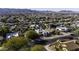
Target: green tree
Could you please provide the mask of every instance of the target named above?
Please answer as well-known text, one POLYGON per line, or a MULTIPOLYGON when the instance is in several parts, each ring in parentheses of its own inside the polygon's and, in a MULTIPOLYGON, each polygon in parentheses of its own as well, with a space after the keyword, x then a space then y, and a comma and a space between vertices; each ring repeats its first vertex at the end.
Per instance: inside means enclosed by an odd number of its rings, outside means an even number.
POLYGON ((79 28, 75 30, 74 33, 74 34, 79 36, 79 28))
POLYGON ((28 43, 26 39, 23 38, 25 37, 14 37, 12 38, 5 43, 4 42, 3 47, 7 48, 9 50, 15 50, 15 51, 20 49, 21 48, 25 46, 27 47, 28 45, 28 43))
POLYGON ((32 47, 31 46, 31 51, 45 51, 45 48, 41 45, 36 45, 32 47))
POLYGON ((30 30, 26 32, 25 32, 24 36, 25 34, 25 38, 31 39, 35 39, 39 37, 39 36, 35 31, 31 30, 30 30))
POLYGON ((5 26, 1 28, 0 31, 0 35, 4 35, 3 36, 7 33, 9 32, 9 28, 6 26, 5 26))

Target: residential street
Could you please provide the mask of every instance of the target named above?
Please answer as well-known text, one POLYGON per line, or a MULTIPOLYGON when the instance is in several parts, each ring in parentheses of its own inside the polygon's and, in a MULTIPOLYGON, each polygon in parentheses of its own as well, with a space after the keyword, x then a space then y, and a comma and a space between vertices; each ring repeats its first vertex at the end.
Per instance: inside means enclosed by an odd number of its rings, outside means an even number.
POLYGON ((56 35, 52 37, 44 37, 41 39, 47 40, 58 39, 58 38, 67 37, 71 35, 73 33, 66 33, 68 34, 60 35, 56 35))

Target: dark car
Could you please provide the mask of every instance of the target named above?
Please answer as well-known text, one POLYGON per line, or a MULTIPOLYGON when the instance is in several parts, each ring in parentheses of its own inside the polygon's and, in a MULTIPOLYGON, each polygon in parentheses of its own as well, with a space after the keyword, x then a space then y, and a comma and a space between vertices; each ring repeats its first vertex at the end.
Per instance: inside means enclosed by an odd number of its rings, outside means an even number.
POLYGON ((36 44, 46 44, 46 41, 42 39, 35 39, 33 42, 36 44))

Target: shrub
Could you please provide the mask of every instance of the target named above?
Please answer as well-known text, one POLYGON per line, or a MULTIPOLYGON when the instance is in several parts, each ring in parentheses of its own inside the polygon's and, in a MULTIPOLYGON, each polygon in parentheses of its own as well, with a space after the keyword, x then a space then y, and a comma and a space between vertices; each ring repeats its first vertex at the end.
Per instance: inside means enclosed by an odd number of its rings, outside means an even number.
POLYGON ((27 40, 24 39, 24 37, 14 37, 9 40, 4 44, 2 45, 6 48, 8 48, 8 50, 18 50, 24 46, 28 46, 27 40))
POLYGON ((45 48, 41 45, 36 45, 32 47, 31 50, 32 51, 45 51, 45 48))
POLYGON ((79 36, 79 29, 78 29, 74 31, 74 34, 79 36))

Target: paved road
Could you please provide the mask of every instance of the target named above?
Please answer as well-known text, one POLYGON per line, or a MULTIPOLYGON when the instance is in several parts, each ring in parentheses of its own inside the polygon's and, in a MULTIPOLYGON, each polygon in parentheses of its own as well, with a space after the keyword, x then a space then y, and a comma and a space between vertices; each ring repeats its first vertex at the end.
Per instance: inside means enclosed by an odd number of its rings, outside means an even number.
MULTIPOLYGON (((47 40, 51 40, 60 38, 65 37, 71 36, 72 33, 63 33, 63 35, 58 35, 51 37, 44 37, 41 39, 47 40)), ((49 47, 51 43, 49 43, 43 47, 48 51, 52 51, 49 47)), ((71 42, 71 41, 67 41, 70 42, 71 42)), ((75 40, 71 40, 73 41, 75 40)), ((65 43, 67 43, 66 41, 65 43)))
POLYGON ((58 39, 58 38, 67 37, 71 35, 73 33, 66 33, 68 34, 58 35, 51 37, 44 37, 41 39, 47 40, 58 39))
POLYGON ((64 43, 75 42, 78 40, 69 40, 71 41, 63 42, 64 43))

